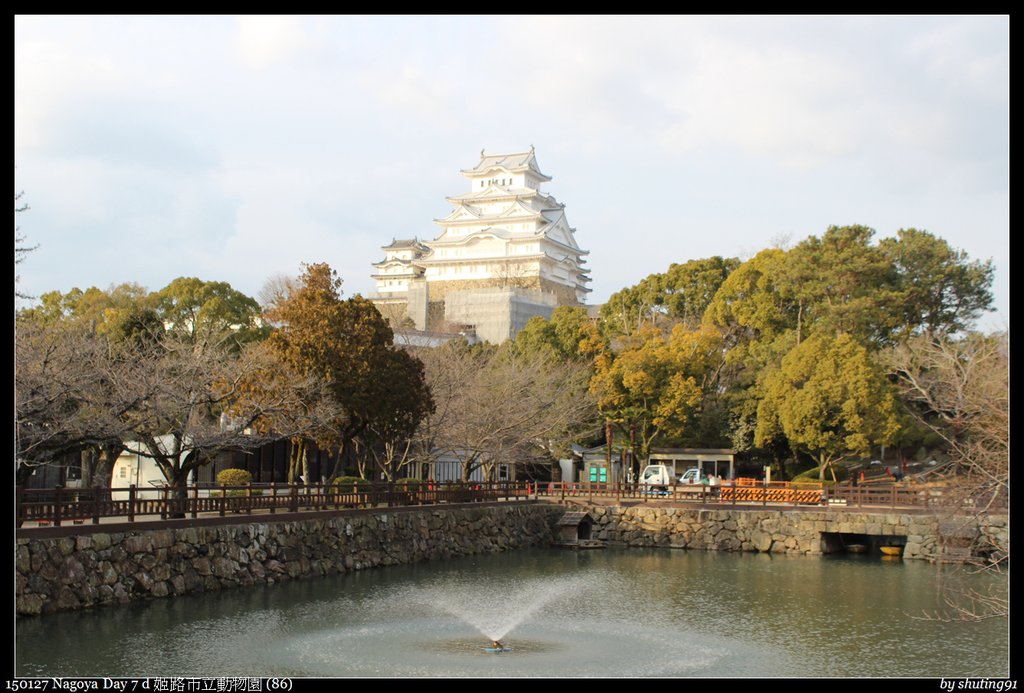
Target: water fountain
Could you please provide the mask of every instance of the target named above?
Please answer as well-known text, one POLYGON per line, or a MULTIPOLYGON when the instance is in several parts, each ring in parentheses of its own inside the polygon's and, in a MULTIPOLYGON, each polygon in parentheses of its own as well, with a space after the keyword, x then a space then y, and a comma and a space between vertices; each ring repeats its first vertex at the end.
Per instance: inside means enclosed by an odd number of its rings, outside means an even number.
POLYGON ((513 650, 502 642, 516 627, 558 600, 578 593, 586 588, 586 580, 581 575, 529 580, 511 579, 497 585, 481 585, 479 581, 471 578, 449 579, 415 590, 407 596, 412 601, 452 615, 474 628, 491 644, 484 649, 491 653, 505 653, 513 650))

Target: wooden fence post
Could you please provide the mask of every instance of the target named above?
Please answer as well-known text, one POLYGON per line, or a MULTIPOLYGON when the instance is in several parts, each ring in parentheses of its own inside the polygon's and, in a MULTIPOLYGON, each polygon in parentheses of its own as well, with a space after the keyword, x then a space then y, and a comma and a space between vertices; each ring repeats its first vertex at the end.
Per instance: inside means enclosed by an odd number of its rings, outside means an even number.
POLYGON ((24 522, 24 515, 25 513, 23 505, 24 501, 24 488, 21 486, 16 486, 16 527, 21 528, 24 522))

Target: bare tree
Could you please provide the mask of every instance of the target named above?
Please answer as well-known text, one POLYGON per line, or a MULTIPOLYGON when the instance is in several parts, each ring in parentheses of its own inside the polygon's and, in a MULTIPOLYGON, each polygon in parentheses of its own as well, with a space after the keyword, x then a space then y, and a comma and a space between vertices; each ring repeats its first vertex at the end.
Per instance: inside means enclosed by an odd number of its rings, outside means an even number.
POLYGON ((265 312, 271 312, 282 305, 296 288, 298 280, 292 276, 281 274, 277 274, 268 278, 260 289, 257 295, 257 300, 265 312))
MULTIPOLYGON (((26 245, 26 238, 17 225, 15 225, 15 265, 20 264, 28 253, 33 251, 39 246, 30 246, 26 245)), ((15 194, 15 216, 28 210, 29 206, 21 201, 24 194, 22 191, 15 194)), ((31 298, 31 297, 16 291, 15 298, 31 298)), ((15 281, 17 282, 19 278, 16 276, 15 281)))
POLYGON ((986 489, 994 497, 1009 490, 1009 375, 1008 336, 1003 333, 990 336, 972 334, 960 338, 919 336, 889 352, 889 365, 908 410, 917 420, 939 435, 949 448, 951 456, 958 464, 959 471, 975 490, 986 489))
POLYGON ((123 414, 129 438, 139 446, 141 455, 154 461, 178 497, 183 497, 189 475, 199 467, 212 461, 218 453, 231 449, 252 449, 270 438, 303 435, 331 420, 335 411, 326 394, 327 384, 315 376, 300 376, 277 361, 267 349, 255 346, 233 359, 227 347, 227 336, 208 332, 192 342, 169 336, 155 350, 136 352, 124 386, 139 394, 136 406, 123 414), (257 389, 251 388, 254 380, 271 372, 277 372, 270 383, 257 389), (261 425, 267 421, 273 422, 272 426, 261 425))
POLYGON ((515 261, 507 259, 493 266, 492 275, 496 285, 502 288, 539 288, 539 272, 528 263, 521 261, 515 261))
POLYGON ((97 340, 83 330, 46 330, 33 323, 18 321, 15 333, 15 423, 18 483, 24 483, 41 466, 57 463, 69 454, 76 453, 92 443, 98 443, 113 434, 104 421, 95 420, 103 411, 93 409, 89 398, 98 392, 99 374, 94 366, 104 355, 97 340))
POLYGON ((588 392, 589 369, 585 363, 573 361, 566 362, 538 353, 522 354, 508 348, 494 349, 452 344, 423 355, 436 410, 419 428, 419 438, 423 449, 434 455, 447 454, 462 458, 462 477, 467 481, 478 468, 489 481, 495 478, 498 465, 505 463, 524 463, 544 458, 553 463, 559 448, 597 428, 597 410, 588 392))
POLYGON ((179 497, 184 496, 189 475, 227 449, 253 449, 268 437, 306 433, 336 415, 324 383, 308 376, 298 376, 274 359, 268 350, 257 344, 236 355, 229 347, 230 335, 208 331, 191 340, 170 332, 148 339, 113 342, 78 326, 40 324, 27 321, 20 325, 16 340, 16 392, 19 478, 26 478, 38 465, 58 462, 63 455, 100 445, 102 466, 96 480, 109 479, 109 466, 128 443, 142 456, 151 458, 179 497), (259 378, 260 388, 251 386, 259 378))
MULTIPOLYGON (((888 364, 910 414, 942 438, 954 463, 947 477, 944 492, 948 507, 948 521, 953 528, 973 525, 995 511, 1004 512, 1009 493, 1009 362, 1008 335, 1002 333, 993 335, 970 334, 960 337, 921 335, 888 352, 888 364)), ((954 618, 975 620, 1008 615, 1008 594, 1004 580, 991 582, 991 591, 982 593, 971 588, 951 586, 946 592, 946 602, 954 618)), ((1004 576, 1009 556, 997 546, 975 546, 968 567, 1004 576)))

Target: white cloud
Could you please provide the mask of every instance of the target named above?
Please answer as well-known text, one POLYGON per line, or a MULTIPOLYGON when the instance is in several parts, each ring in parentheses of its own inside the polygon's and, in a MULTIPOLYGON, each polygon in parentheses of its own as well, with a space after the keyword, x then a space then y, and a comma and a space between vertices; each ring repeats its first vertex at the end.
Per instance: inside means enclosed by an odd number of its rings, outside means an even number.
POLYGON ((1008 94, 1008 73, 1009 17, 1001 19, 993 18, 964 18, 959 22, 942 24, 913 38, 905 49, 907 56, 924 60, 928 74, 934 84, 996 98, 1005 98, 1008 94))
POLYGON ((262 69, 286 59, 304 47, 309 39, 303 26, 303 21, 300 17, 288 16, 247 16, 237 18, 237 32, 234 38, 234 52, 237 59, 246 66, 257 69, 262 69))
POLYGON ((815 165, 851 151, 859 139, 860 75, 826 57, 794 47, 770 45, 745 45, 722 36, 695 37, 694 51, 700 56, 691 70, 678 76, 666 88, 666 104, 675 117, 672 123, 662 131, 661 142, 682 152, 701 147, 729 146, 756 156, 769 157, 786 166, 806 167, 815 165))

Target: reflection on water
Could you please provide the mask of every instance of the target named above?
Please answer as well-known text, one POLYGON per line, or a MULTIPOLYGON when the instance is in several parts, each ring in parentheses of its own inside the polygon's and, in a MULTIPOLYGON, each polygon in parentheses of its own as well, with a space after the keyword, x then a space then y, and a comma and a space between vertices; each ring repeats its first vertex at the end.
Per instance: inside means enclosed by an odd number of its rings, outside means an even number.
MULTIPOLYGON (((381 569, 250 590, 239 590, 18 621, 16 667, 20 676, 572 676, 816 677, 821 676, 924 677, 1007 676, 1008 638, 1006 620, 942 623, 913 617, 942 607, 944 577, 940 567, 920 562, 884 561, 867 557, 784 557, 754 554, 632 549, 585 552, 535 550, 381 569), (510 652, 487 652, 492 639, 501 639, 510 652)), ((983 587, 984 577, 976 576, 970 586, 983 587)))

